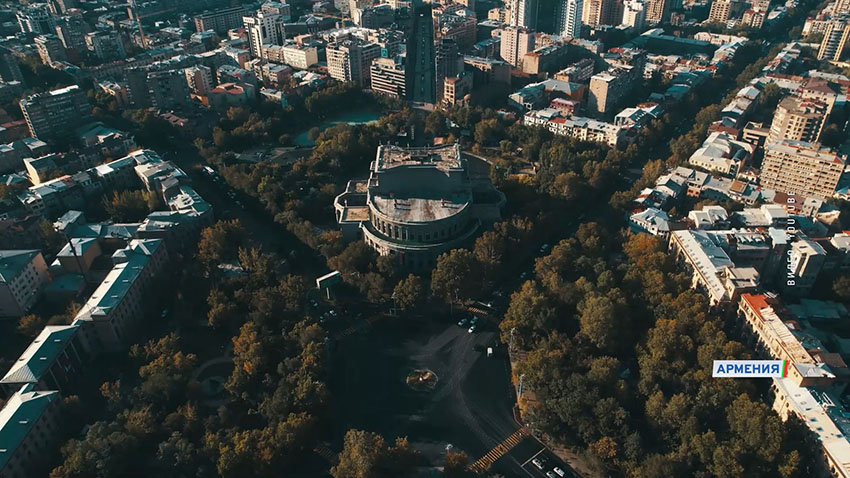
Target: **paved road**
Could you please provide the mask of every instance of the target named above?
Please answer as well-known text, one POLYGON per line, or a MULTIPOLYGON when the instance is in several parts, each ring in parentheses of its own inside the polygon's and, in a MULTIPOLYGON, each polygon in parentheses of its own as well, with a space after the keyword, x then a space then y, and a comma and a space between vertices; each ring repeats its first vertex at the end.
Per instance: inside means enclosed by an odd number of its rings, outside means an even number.
POLYGON ((444 318, 433 322, 412 321, 401 318, 387 318, 378 326, 339 342, 334 353, 330 382, 331 394, 336 400, 333 407, 334 449, 341 450, 341 439, 347 429, 358 428, 381 433, 388 439, 406 435, 414 446, 432 460, 439 461, 448 444, 466 452, 473 460, 483 455, 519 428, 512 416, 513 392, 509 377, 509 365, 504 351, 488 358, 485 349, 498 341, 498 335, 494 325, 489 325, 473 335, 444 318), (438 375, 438 385, 432 392, 416 392, 407 387, 403 379, 414 369, 429 369, 438 375))

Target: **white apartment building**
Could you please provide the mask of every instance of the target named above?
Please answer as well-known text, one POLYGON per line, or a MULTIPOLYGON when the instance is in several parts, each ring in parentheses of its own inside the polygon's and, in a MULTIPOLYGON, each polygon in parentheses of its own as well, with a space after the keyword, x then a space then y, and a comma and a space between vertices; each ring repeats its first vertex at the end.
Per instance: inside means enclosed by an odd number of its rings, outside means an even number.
POLYGON ((561 36, 568 38, 581 38, 582 21, 581 20, 583 8, 583 0, 561 0, 559 3, 558 15, 556 27, 561 36))
POLYGON ((314 46, 291 44, 287 44, 281 48, 283 56, 283 63, 298 69, 306 69, 318 63, 318 49, 314 46))
POLYGON ((256 58, 262 58, 262 45, 282 45, 286 40, 284 28, 285 19, 283 15, 264 10, 260 10, 252 16, 247 16, 243 17, 243 22, 247 31, 250 50, 252 56, 256 58))
POLYGON ((560 110, 549 108, 540 110, 532 111, 525 114, 523 121, 523 125, 544 127, 557 135, 572 137, 584 141, 605 143, 613 147, 619 146, 624 139, 627 130, 612 124, 587 118, 574 116, 565 117, 560 110))
POLYGON ((624 25, 632 28, 640 32, 644 27, 646 23, 646 6, 641 0, 627 0, 624 4, 622 23, 624 25))
POLYGON ((810 143, 785 140, 773 143, 767 145, 760 175, 760 179, 762 186, 782 192, 791 193, 807 196, 821 198, 831 197, 834 193, 839 180, 845 168, 845 159, 839 156, 829 148, 823 147, 816 143, 810 143))
POLYGON ((39 297, 45 285, 49 280, 46 263, 40 251, 36 250, 5 250, 0 252, 0 317, 19 317, 25 315, 32 307, 39 297))

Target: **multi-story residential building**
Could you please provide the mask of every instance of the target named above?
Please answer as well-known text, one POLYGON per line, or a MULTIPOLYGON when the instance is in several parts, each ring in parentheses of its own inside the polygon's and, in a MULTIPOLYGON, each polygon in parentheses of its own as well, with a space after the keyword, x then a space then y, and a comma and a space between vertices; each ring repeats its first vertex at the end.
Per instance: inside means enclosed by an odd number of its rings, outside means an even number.
POLYGON ((488 85, 492 83, 503 83, 509 85, 511 84, 511 67, 504 61, 474 56, 464 56, 463 59, 464 70, 472 72, 472 81, 474 85, 481 86, 488 85))
POLYGON ((166 71, 155 71, 147 73, 146 80, 151 105, 157 109, 165 111, 186 108, 190 103, 189 88, 187 84, 185 76, 181 70, 168 70, 166 71))
POLYGON ((437 20, 436 31, 438 38, 443 39, 452 39, 457 42, 459 48, 463 50, 470 48, 476 41, 476 36, 477 20, 473 11, 467 10, 460 10, 449 13, 445 13, 438 16, 437 20))
POLYGON ((387 26, 393 23, 395 19, 395 10, 388 4, 369 5, 362 9, 356 9, 352 16, 355 23, 360 26, 366 28, 379 28, 387 26))
POLYGON ((16 12, 16 16, 21 32, 35 34, 37 35, 54 33, 56 25, 55 19, 50 13, 46 3, 37 4, 21 9, 16 12))
POLYGON ((782 274, 782 278, 780 282, 784 294, 797 297, 808 297, 827 259, 827 253, 821 245, 800 233, 799 232, 787 252, 786 270, 782 274))
MULTIPOLYGON (((73 325, 47 325, 14 363, 10 369, 0 381, 0 385, 9 397, 26 385, 31 385, 31 390, 43 391, 54 390, 66 392, 80 371, 85 355, 77 335, 80 327, 73 325)), ((87 241, 96 243, 96 239, 87 239, 87 241)))
POLYGON ((372 60, 381 56, 381 47, 376 43, 368 42, 355 38, 327 44, 326 51, 329 75, 336 80, 344 82, 353 82, 362 87, 370 85, 370 71, 372 60))
POLYGON ((632 80, 631 75, 620 70, 610 70, 595 74, 591 77, 588 90, 589 91, 587 109, 591 114, 600 115, 604 115, 612 111, 626 95, 630 93, 632 80))
POLYGON ((598 27, 604 25, 615 25, 619 23, 622 17, 622 12, 618 12, 618 4, 617 0, 587 0, 583 2, 582 18, 581 22, 592 27, 598 27))
POLYGON ((81 339, 83 346, 88 353, 95 354, 101 351, 119 350, 133 341, 132 331, 138 327, 138 322, 143 316, 143 294, 151 285, 167 261, 167 250, 162 240, 151 239, 147 240, 132 240, 126 248, 117 251, 112 255, 114 266, 84 305, 72 324, 81 326, 81 339))
POLYGON ((11 396, 0 411, 0 449, 4 450, 0 455, 0 475, 4 478, 27 478, 33 476, 32 471, 38 461, 47 459, 55 452, 57 440, 60 434, 59 417, 61 400, 57 391, 32 391, 32 386, 28 385, 23 387, 11 396))
POLYGON ((828 81, 818 78, 807 78, 804 82, 795 92, 796 95, 805 100, 809 100, 819 102, 825 104, 827 108, 826 113, 827 118, 830 115, 840 93, 841 90, 828 81))
POLYGON ((749 143, 735 140, 734 136, 718 131, 710 134, 699 149, 692 154, 689 159, 690 164, 710 171, 714 171, 734 177, 743 167, 749 159, 754 151, 753 146, 749 143))
POLYGON ((534 50, 535 40, 534 32, 522 27, 508 27, 502 30, 500 48, 500 57, 509 64, 515 67, 521 67, 521 61, 525 54, 534 50))
POLYGON ((68 125, 79 125, 91 120, 91 106, 88 102, 84 91, 76 85, 66 87, 33 95, 20 101, 20 106, 30 132, 31 136, 50 142, 61 142, 69 140, 74 132, 68 125))
POLYGON ((735 17, 742 11, 744 3, 733 0, 717 0, 712 2, 708 19, 709 22, 725 23, 731 18, 735 17))
POLYGON ((647 23, 652 25, 666 22, 669 19, 672 0, 648 0, 647 4, 646 21, 647 23))
POLYGON ((0 47, 0 81, 7 82, 17 81, 23 85, 24 83, 24 79, 19 66, 13 55, 6 48, 0 47))
POLYGON ((525 54, 520 62, 524 73, 535 75, 539 75, 550 72, 556 71, 566 64, 569 53, 569 43, 555 42, 538 48, 525 54))
POLYGON ((839 392, 844 389, 850 377, 850 371, 847 366, 834 360, 836 354, 830 353, 819 339, 806 330, 796 321, 796 317, 782 305, 778 298, 759 294, 743 293, 738 304, 738 317, 746 336, 746 341, 762 356, 768 359, 789 361, 788 379, 799 387, 833 388, 839 392))
POLYGON ((647 11, 646 4, 640 0, 628 0, 624 2, 623 15, 621 24, 632 28, 636 31, 641 31, 644 27, 646 23, 646 17, 647 11))
POLYGON ((537 28, 538 8, 538 0, 508 0, 505 4, 505 14, 508 25, 515 27, 524 27, 533 30, 537 28))
POLYGON ((261 5, 260 10, 261 12, 273 15, 280 15, 285 23, 291 21, 291 10, 290 5, 284 2, 268 1, 261 5))
POLYGON ((793 193, 805 196, 824 198, 830 197, 834 194, 836 187, 845 167, 845 159, 839 156, 829 148, 823 147, 816 143, 810 143, 785 140, 767 144, 762 165, 760 179, 762 186, 773 189, 779 192, 793 193))
POLYGON ((588 81, 593 76, 595 69, 595 63, 592 59, 586 58, 570 65, 566 68, 556 73, 553 77, 557 80, 575 83, 583 83, 588 81))
POLYGON ((826 121, 828 105, 815 100, 807 100, 797 96, 789 96, 782 99, 776 108, 767 141, 768 144, 784 140, 811 142, 817 142, 826 121))
POLYGON ((381 57, 374 59, 371 65, 371 91, 401 98, 406 98, 405 56, 398 55, 393 58, 385 58, 381 57))
POLYGON ((34 250, 5 250, 0 252, 0 317, 19 317, 25 315, 32 307, 40 296, 45 285, 49 280, 46 263, 40 251, 34 250))
POLYGON ((556 28, 560 35, 568 39, 581 37, 583 4, 583 0, 560 0, 557 5, 556 15, 557 14, 555 29, 556 28))
POLYGON ((85 40, 88 50, 97 58, 103 62, 108 62, 123 59, 127 56, 120 33, 116 31, 97 31, 85 35, 85 40))
POLYGON ((72 50, 77 54, 81 54, 87 50, 87 45, 84 37, 89 33, 91 29, 87 22, 83 19, 81 15, 69 15, 61 19, 57 24, 55 31, 56 34, 67 50, 72 50))
POLYGON ((34 41, 40 57, 44 64, 49 65, 55 62, 66 61, 68 58, 65 51, 65 47, 56 35, 50 34, 37 36, 34 41))
POLYGON ((288 43, 282 46, 272 46, 264 48, 265 56, 263 57, 271 61, 283 63, 297 69, 308 69, 318 63, 318 48, 314 45, 305 45, 293 43, 288 43), (273 50, 277 55, 272 55, 273 50))
POLYGON ((285 20, 283 15, 271 11, 261 10, 250 16, 243 16, 243 23, 247 31, 251 55, 256 58, 262 58, 262 45, 284 45, 286 38, 284 28, 285 20))
POLYGON ((670 232, 669 249, 674 255, 692 274, 692 287, 707 294, 711 305, 723 304, 737 300, 741 293, 754 291, 759 283, 759 273, 752 267, 737 267, 723 247, 728 244, 730 234, 735 235, 735 231, 720 232, 695 230, 683 230, 670 232))
POLYGON ((473 75, 469 72, 460 72, 457 76, 446 78, 443 85, 442 99, 443 103, 449 106, 455 105, 463 101, 467 94, 471 93, 473 85, 473 75))
POLYGON ((743 14, 741 20, 741 25, 749 26, 755 29, 759 29, 763 27, 766 14, 767 13, 751 9, 747 9, 743 14))
POLYGON ((453 78, 463 71, 463 61, 460 55, 458 45, 454 39, 447 38, 443 38, 436 44, 435 55, 435 69, 436 89, 438 97, 441 98, 444 91, 444 82, 446 78, 453 78))
POLYGON ((523 125, 543 127, 557 135, 575 138, 584 141, 604 143, 612 147, 617 147, 624 143, 627 130, 613 124, 582 117, 565 115, 559 110, 552 108, 548 108, 540 110, 526 112, 523 118, 523 125))
POLYGON ((249 15, 249 11, 243 6, 235 6, 202 13, 194 18, 195 27, 197 32, 209 31, 213 31, 220 35, 226 34, 228 30, 243 27, 243 17, 249 15))
POLYGON ((832 21, 828 25, 819 49, 817 57, 821 60, 826 60, 839 61, 841 58, 850 38, 850 18, 843 18, 841 19, 832 21))
POLYGON ((467 166, 467 159, 461 155, 459 145, 452 144, 443 146, 420 148, 404 148, 388 145, 378 147, 377 155, 370 167, 370 178, 366 181, 349 181, 346 191, 337 196, 334 204, 338 222, 345 236, 363 240, 381 255, 395 257, 402 266, 417 270, 424 270, 434 266, 438 255, 467 242, 479 232, 483 221, 499 220, 505 200, 504 195, 494 188, 486 175, 475 175, 467 166))
POLYGON ((214 82, 212 69, 206 66, 200 65, 195 67, 187 68, 184 72, 188 87, 192 92, 202 96, 206 95, 214 86, 214 82))

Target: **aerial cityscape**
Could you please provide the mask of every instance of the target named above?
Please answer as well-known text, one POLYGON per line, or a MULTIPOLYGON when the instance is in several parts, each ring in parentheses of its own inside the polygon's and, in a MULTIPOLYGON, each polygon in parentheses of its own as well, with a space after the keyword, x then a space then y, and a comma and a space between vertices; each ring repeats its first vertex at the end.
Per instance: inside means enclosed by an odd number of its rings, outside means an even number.
POLYGON ((850 0, 352 0, 36 0, 0 1, 0 478, 850 478, 850 0))

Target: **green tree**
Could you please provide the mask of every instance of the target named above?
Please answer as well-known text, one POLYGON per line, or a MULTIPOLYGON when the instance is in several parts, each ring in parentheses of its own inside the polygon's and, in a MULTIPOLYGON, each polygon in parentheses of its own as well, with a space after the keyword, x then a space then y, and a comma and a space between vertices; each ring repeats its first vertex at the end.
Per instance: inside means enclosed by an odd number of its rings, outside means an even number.
POLYGON ((412 309, 421 303, 424 298, 424 284, 421 278, 410 273, 407 278, 401 280, 395 287, 393 293, 396 305, 403 310, 412 309))
POLYGON ((151 212, 149 201, 152 194, 144 191, 115 191, 110 198, 103 198, 103 204, 105 209, 112 219, 118 222, 137 222, 141 220, 151 212))
POLYGON ((17 332, 27 338, 34 338, 39 334, 47 323, 47 320, 35 314, 29 314, 21 317, 18 322, 17 332))
POLYGON ((447 302, 459 299, 469 299, 480 293, 481 283, 481 267, 474 255, 470 251, 463 249, 455 249, 439 256, 435 267, 432 273, 431 283, 432 293, 447 302))

